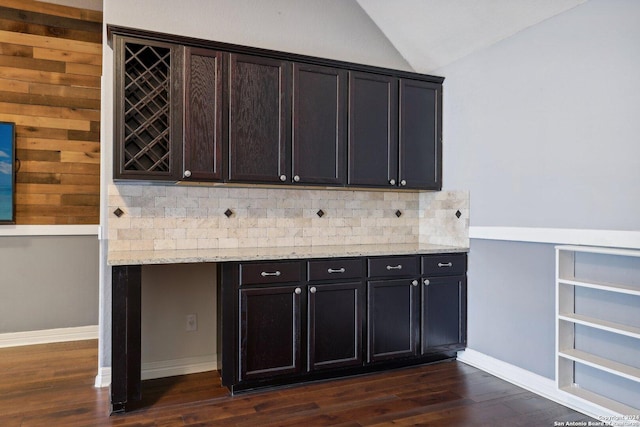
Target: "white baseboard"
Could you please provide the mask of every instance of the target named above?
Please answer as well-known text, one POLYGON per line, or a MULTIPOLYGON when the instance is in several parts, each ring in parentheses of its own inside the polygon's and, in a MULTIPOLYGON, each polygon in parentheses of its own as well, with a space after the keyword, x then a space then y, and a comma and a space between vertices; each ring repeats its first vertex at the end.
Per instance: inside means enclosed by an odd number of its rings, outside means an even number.
POLYGON ((72 236, 99 235, 99 225, 0 225, 0 236, 72 236))
MULTIPOLYGON (((170 360, 155 362, 148 362, 142 363, 141 372, 141 379, 145 380, 197 373, 210 371, 218 369, 217 357, 214 354, 209 356, 201 356, 170 360)), ((104 367, 99 369, 95 379, 94 386, 98 388, 107 387, 111 384, 111 367, 104 367)))
MULTIPOLYGON (((215 355, 210 355, 154 362, 150 362, 142 363, 141 372, 141 379, 145 380, 197 373, 210 371, 218 369, 217 359, 215 355)), ((94 386, 98 388, 107 387, 111 384, 111 367, 103 367, 98 370, 95 380, 94 386)))
POLYGON ((142 363, 142 369, 141 374, 142 380, 152 379, 196 373, 216 370, 218 365, 215 354, 209 356, 203 356, 178 359, 155 362, 150 362, 142 363))
MULTIPOLYGON (((555 381, 471 349, 467 349, 458 353, 458 361, 475 367, 529 391, 598 420, 604 419, 617 420, 623 419, 623 415, 560 390, 556 386, 555 381)), ((626 425, 639 425, 631 423, 626 425)))
POLYGON ((99 388, 109 387, 111 383, 111 367, 102 367, 98 369, 98 373, 95 378, 94 387, 99 388))
POLYGON ((0 348, 31 345, 83 340, 98 339, 98 324, 88 326, 30 331, 0 334, 0 348))

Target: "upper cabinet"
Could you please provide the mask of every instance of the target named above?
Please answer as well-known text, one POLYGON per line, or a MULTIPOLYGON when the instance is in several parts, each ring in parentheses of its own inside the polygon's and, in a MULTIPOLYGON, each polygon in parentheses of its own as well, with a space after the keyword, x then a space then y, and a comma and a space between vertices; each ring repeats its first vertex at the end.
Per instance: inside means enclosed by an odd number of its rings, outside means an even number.
POLYGON ((393 187, 398 185, 398 115, 398 79, 390 76, 370 73, 350 72, 349 79, 349 128, 348 157, 349 161, 348 184, 356 186, 393 187))
POLYGON ((341 186, 429 190, 440 190, 442 186, 442 78, 303 56, 108 26, 113 36, 116 62, 114 179, 207 181, 252 184, 341 186))
POLYGON ((442 113, 442 92, 441 85, 423 81, 406 79, 400 79, 399 100, 399 185, 406 188, 440 190, 442 186, 442 143, 441 139, 442 113))
POLYGON ((222 128, 222 87, 223 53, 218 51, 185 47, 184 78, 185 103, 184 108, 184 167, 182 178, 186 180, 222 180, 222 147, 223 143, 222 128))
POLYGON ((441 190, 441 85, 428 82, 371 73, 350 72, 349 87, 349 148, 348 153, 349 163, 348 184, 356 186, 391 187, 437 190, 441 190))
POLYGON ((182 75, 182 67, 181 48, 174 44, 116 36, 114 38, 116 73, 114 96, 115 112, 115 137, 114 178, 178 180, 182 175, 182 75))
POLYGON ((291 64, 285 61, 257 56, 235 54, 231 54, 229 67, 228 122, 229 163, 228 172, 228 180, 232 182, 250 182, 273 183, 289 182, 290 176, 290 108, 291 64))
POLYGON ((346 172, 346 132, 347 72, 342 69, 295 63, 294 68, 293 97, 292 170, 294 183, 309 184, 343 185, 345 181, 346 172))

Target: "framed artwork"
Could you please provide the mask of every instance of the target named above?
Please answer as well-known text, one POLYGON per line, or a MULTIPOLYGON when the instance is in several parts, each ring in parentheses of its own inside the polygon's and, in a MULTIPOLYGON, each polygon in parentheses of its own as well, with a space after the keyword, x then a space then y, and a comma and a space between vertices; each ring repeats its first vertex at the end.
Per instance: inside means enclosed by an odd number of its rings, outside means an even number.
POLYGON ((0 122, 0 224, 15 224, 15 123, 0 122))

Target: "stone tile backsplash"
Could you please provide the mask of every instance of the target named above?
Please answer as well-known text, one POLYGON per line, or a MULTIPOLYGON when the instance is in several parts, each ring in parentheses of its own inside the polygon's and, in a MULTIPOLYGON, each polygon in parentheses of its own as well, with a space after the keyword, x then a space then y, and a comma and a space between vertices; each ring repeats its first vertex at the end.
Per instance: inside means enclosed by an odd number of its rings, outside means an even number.
POLYGON ((119 183, 110 185, 108 191, 108 229, 109 251, 134 250, 203 249, 280 246, 307 246, 361 244, 427 243, 468 247, 469 199, 467 191, 420 192, 402 192, 326 189, 253 188, 149 185, 119 183), (125 212, 119 217, 112 213, 118 208, 125 212), (320 209, 325 213, 321 218, 317 214, 320 209), (233 213, 228 217, 224 214, 228 209, 233 213), (459 219, 454 214, 459 210, 462 214, 459 219))

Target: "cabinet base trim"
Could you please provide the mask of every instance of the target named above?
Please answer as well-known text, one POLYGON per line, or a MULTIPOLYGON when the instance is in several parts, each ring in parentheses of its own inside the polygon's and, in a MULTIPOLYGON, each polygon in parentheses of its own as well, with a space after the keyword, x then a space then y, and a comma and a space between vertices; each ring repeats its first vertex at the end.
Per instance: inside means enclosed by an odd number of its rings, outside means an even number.
POLYGON ((624 415, 598 405, 592 403, 573 395, 569 394, 558 389, 555 381, 508 363, 471 349, 467 349, 458 353, 458 361, 470 365, 527 390, 537 394, 545 398, 599 420, 605 418, 620 417, 624 415))

